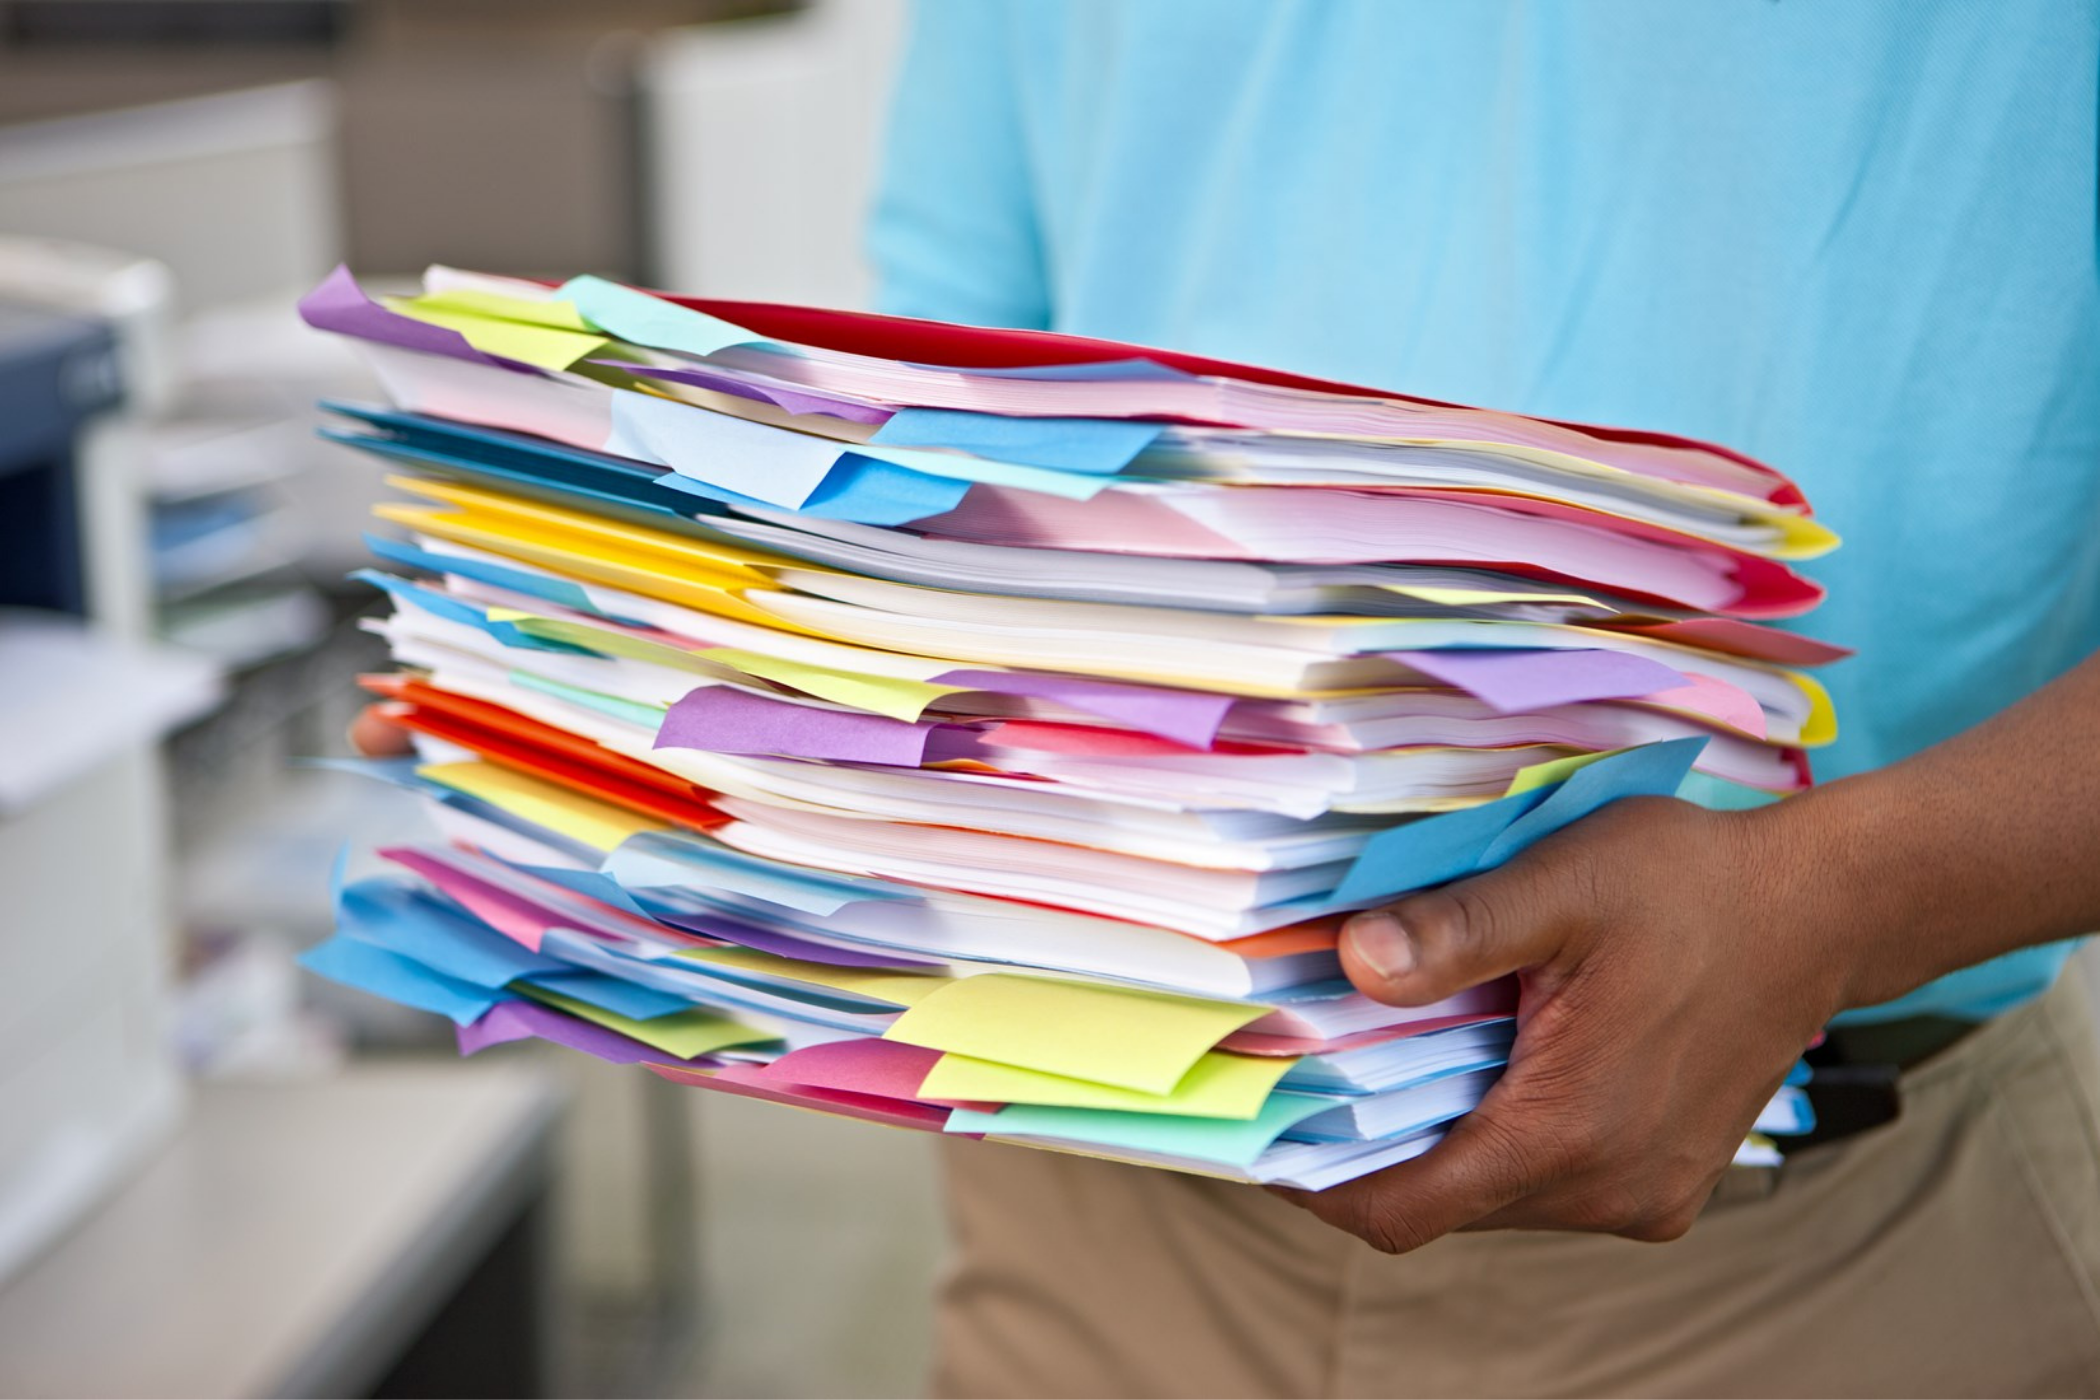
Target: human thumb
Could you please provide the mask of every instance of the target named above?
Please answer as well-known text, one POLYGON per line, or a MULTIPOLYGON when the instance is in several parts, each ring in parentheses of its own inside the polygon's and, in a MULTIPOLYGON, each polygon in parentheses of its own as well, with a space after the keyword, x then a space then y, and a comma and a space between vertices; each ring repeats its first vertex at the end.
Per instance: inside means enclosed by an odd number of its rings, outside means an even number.
POLYGON ((1520 860, 1509 866, 1407 897, 1388 906, 1354 915, 1344 924, 1339 945, 1344 972, 1359 990, 1376 1000, 1395 1005, 1418 1006, 1437 1002, 1467 989, 1546 962, 1560 950, 1576 910, 1569 893, 1553 884, 1550 864, 1520 860))

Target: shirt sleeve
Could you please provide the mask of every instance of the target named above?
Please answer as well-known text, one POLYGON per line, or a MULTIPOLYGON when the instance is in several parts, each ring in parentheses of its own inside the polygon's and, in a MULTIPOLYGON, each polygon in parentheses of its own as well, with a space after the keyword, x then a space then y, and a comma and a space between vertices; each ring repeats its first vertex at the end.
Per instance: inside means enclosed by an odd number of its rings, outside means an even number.
POLYGON ((1008 7, 996 0, 916 0, 892 97, 888 134, 867 236, 868 254, 876 276, 878 309, 893 314, 999 326, 1047 328, 1051 321, 1050 300, 1016 90, 1008 7))

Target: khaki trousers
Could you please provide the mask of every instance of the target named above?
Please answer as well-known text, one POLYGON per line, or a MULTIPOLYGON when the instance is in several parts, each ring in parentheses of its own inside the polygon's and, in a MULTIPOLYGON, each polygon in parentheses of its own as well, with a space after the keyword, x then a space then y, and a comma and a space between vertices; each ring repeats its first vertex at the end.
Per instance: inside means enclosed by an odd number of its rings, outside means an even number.
POLYGON ((942 1287, 934 1391, 941 1396, 2100 1395, 2100 1075, 2076 971, 2041 1001, 2002 1017, 1905 1075, 1903 1117, 1889 1126, 1798 1155, 1779 1168, 1734 1170, 1690 1234, 1663 1246, 1583 1235, 1487 1233, 1450 1236, 1406 1257, 1386 1257, 1256 1188, 1024 1149, 953 1140, 945 1147, 956 1248, 942 1287))

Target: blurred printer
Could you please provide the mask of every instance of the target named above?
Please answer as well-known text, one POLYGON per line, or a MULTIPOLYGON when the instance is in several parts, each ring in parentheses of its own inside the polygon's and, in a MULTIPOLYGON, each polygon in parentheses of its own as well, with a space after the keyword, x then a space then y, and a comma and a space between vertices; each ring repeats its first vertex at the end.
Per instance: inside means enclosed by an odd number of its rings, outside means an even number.
POLYGON ((216 703, 219 682, 211 664, 145 641, 136 454, 127 450, 125 331, 111 319, 19 301, 0 277, 0 1278, 4 1278, 116 1185, 178 1120, 183 1096, 165 1030, 170 944, 166 893, 167 820, 157 746, 162 734, 216 703))

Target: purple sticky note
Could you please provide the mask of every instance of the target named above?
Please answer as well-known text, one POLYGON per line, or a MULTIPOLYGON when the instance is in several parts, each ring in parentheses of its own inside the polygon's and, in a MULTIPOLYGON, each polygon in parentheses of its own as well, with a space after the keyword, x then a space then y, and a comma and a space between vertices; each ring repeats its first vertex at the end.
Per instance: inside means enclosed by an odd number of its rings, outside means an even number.
POLYGON ((697 687, 671 707, 656 736, 655 748, 686 748, 728 754, 775 755, 917 768, 925 760, 928 740, 939 726, 915 724, 872 714, 825 709, 752 694, 726 685, 697 687))
POLYGON ((903 955, 845 949, 720 916, 666 911, 654 915, 659 921, 687 931, 783 957, 836 966, 884 969, 906 969, 940 965, 903 955))
POLYGON ((963 669, 946 672, 932 678, 933 683, 958 686, 989 693, 1047 700, 1197 748, 1209 749, 1235 697, 1195 691, 1086 679, 1049 673, 984 671, 963 669))
POLYGON ((895 1099, 915 1099, 927 1074, 942 1057, 941 1051, 868 1037, 807 1046, 787 1053, 764 1067, 757 1077, 772 1083, 857 1093, 895 1099))
POLYGON ((593 359, 591 363, 619 369, 638 376, 687 385, 773 405, 789 413, 827 416, 862 424, 879 425, 890 419, 892 409, 802 389, 755 383, 733 373, 696 366, 663 367, 615 359, 593 359))
POLYGON ((346 266, 340 265, 300 301, 297 309, 305 323, 322 330, 424 353, 435 354, 537 376, 540 372, 532 365, 479 351, 459 332, 387 310, 364 295, 346 266))
MULTIPOLYGON (((468 1056, 495 1044, 537 1037, 618 1064, 672 1061, 677 1058, 667 1052, 595 1024, 529 1000, 502 1001, 473 1023, 456 1028, 460 1052, 468 1056)), ((707 1057, 682 1063, 713 1063, 707 1057)))
POLYGON ((1503 714, 1530 711, 1581 701, 1640 697, 1688 685, 1689 677, 1671 667, 1639 655, 1604 649, 1535 650, 1495 650, 1479 649, 1385 653, 1393 659, 1447 685, 1469 692, 1503 714))

